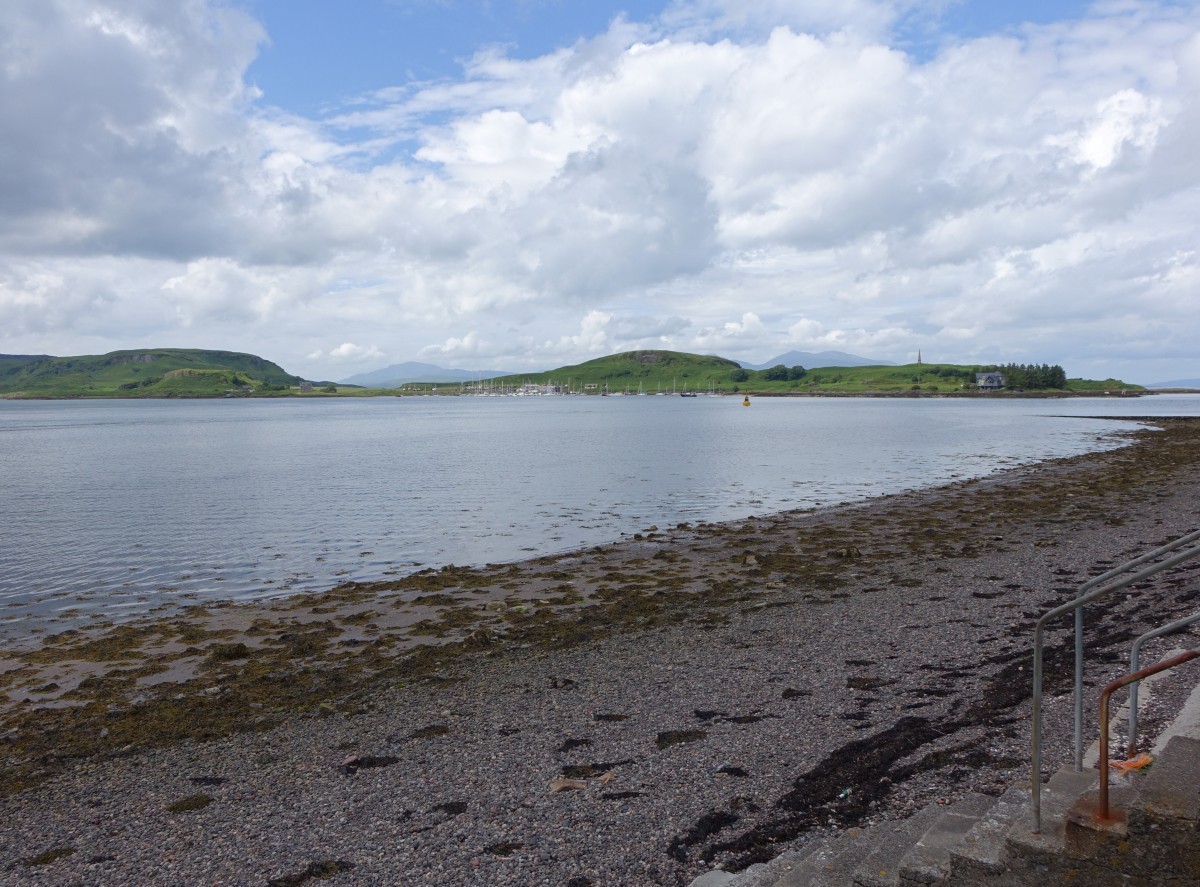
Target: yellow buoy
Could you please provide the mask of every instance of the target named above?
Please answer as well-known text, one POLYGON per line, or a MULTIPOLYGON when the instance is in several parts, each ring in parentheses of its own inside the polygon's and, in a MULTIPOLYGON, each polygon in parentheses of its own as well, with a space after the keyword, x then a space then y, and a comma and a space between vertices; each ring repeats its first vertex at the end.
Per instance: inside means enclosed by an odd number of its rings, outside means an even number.
POLYGON ((742 405, 747 407, 750 406, 750 401, 747 394, 744 398, 742 405))

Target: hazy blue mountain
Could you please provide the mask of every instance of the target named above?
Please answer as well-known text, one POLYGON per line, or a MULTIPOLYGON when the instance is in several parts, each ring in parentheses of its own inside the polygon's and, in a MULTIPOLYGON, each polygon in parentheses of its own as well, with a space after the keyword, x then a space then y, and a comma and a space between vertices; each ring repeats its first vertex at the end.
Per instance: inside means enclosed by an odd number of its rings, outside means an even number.
POLYGON ((1153 383, 1144 387, 1152 389, 1171 388, 1196 388, 1200 389, 1200 379, 1192 378, 1194 379, 1187 379, 1153 383))
POLYGON ((739 362, 743 368, 757 370, 766 369, 778 365, 791 366, 801 366, 807 369, 822 367, 841 366, 896 365, 895 362, 866 358, 839 351, 826 351, 817 353, 801 351, 789 351, 761 364, 754 364, 746 362, 739 362))
POLYGON ((446 368, 435 365, 411 361, 389 366, 378 370, 357 374, 342 380, 342 384, 376 388, 392 388, 411 383, 447 383, 475 381, 513 374, 509 371, 499 370, 469 370, 446 368))

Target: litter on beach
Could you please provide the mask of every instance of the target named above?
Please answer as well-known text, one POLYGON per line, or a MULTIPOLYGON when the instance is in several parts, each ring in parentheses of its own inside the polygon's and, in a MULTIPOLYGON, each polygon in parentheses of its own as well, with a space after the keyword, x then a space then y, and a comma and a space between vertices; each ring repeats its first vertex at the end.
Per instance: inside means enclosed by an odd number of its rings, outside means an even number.
POLYGON ((1132 771, 1144 769, 1152 764, 1153 760, 1152 756, 1146 753, 1141 753, 1130 759, 1121 761, 1111 761, 1108 765, 1119 773, 1124 774, 1132 771))

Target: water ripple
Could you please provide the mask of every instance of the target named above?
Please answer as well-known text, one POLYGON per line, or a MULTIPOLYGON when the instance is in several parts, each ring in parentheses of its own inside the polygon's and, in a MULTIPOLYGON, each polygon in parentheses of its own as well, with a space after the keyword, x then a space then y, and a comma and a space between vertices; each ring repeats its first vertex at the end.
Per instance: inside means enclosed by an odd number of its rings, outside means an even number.
POLYGON ((495 563, 611 541, 649 527, 733 519, 792 508, 817 507, 980 475, 1017 464, 1120 445, 1118 433, 1135 425, 1082 418, 1109 409, 1122 415, 1151 408, 1195 415, 1200 399, 1053 402, 1054 419, 1038 401, 760 400, 748 411, 736 399, 602 398, 386 398, 369 400, 0 402, 0 624, 20 634, 41 631, 52 614, 76 610, 85 618, 125 618, 157 608, 208 600, 269 598, 449 564, 495 563))

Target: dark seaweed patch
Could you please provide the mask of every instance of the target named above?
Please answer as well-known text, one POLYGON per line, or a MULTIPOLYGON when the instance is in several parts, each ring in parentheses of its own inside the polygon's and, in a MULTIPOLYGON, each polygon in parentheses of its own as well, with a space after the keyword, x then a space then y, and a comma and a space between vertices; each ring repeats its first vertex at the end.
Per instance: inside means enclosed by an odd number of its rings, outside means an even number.
POLYGON ((75 847, 57 847, 46 851, 33 857, 22 860, 22 864, 26 867, 33 867, 51 864, 57 860, 73 854, 77 851, 75 847))
POLYGON ((353 775, 360 769, 387 767, 398 762, 399 758, 387 756, 375 756, 365 755, 352 757, 340 766, 339 770, 346 775, 353 775))
POLYGON ((664 731, 657 734, 655 742, 658 749, 662 750, 674 745, 698 741, 708 736, 705 730, 673 730, 671 731, 664 731))
POLYGON ((570 738, 562 742, 564 743, 555 750, 559 753, 566 753, 576 748, 590 746, 593 742, 589 739, 578 739, 570 738))
POLYGON ((189 782, 194 785, 203 786, 213 786, 220 785, 228 781, 227 778, 210 776, 195 776, 189 778, 189 782))
POLYGON ((688 832, 673 839, 667 848, 668 855, 681 862, 686 861, 686 848, 702 841, 739 820, 738 816, 732 812, 720 810, 713 810, 700 817, 688 832))
POLYGON ((746 715, 732 716, 721 718, 724 722, 741 725, 751 724, 759 722, 766 719, 779 719, 779 715, 766 714, 768 715, 746 715))
POLYGON ((269 881, 267 887, 297 887, 307 881, 315 879, 325 880, 344 872, 352 870, 355 866, 354 864, 343 860, 324 860, 311 863, 304 869, 298 872, 282 876, 269 881))
POLYGON ((439 737, 449 734, 451 730, 449 726, 445 724, 434 724, 418 729, 410 734, 408 738, 415 739, 423 739, 439 737))
POLYGON ((175 813, 192 812, 206 807, 213 802, 213 798, 206 794, 194 794, 171 804, 166 808, 168 812, 175 813))
POLYGON ((782 815, 756 826, 736 838, 707 847, 700 857, 708 862, 720 851, 740 854, 733 864, 734 871, 773 858, 779 843, 790 841, 815 825, 831 819, 846 825, 856 824, 868 813, 871 804, 884 796, 891 786, 882 779, 894 764, 943 734, 944 726, 919 717, 905 716, 889 728, 873 735, 850 742, 833 751, 809 771, 794 780, 792 789, 775 803, 782 815))
POLYGON ((598 762, 581 765, 566 765, 561 768, 562 776, 569 779, 586 779, 601 775, 617 767, 633 763, 633 758, 612 762, 598 762))
POLYGON ((878 677, 866 676, 853 676, 847 679, 847 687, 858 690, 872 690, 891 685, 896 681, 878 677))

